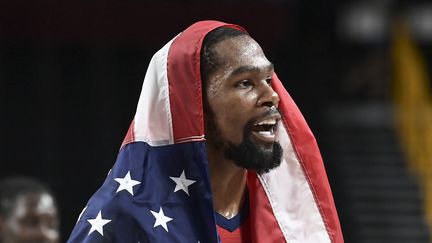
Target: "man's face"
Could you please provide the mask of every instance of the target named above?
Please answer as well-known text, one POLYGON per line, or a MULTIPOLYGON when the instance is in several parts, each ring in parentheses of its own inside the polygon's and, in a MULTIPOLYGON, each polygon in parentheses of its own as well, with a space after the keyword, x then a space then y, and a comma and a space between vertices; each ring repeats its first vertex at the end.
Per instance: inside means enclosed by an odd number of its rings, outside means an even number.
POLYGON ((1 230, 2 238, 4 243, 55 243, 59 242, 59 226, 57 210, 55 206, 54 201, 51 195, 45 193, 41 194, 31 194, 23 195, 17 198, 15 206, 7 219, 1 219, 1 230))
POLYGON ((279 165, 282 150, 275 138, 275 130, 280 119, 280 115, 277 109, 279 98, 277 94, 270 85, 274 72, 273 65, 268 61, 259 45, 249 36, 237 36, 222 41, 216 44, 213 49, 221 65, 208 77, 206 91, 206 135, 208 143, 222 151, 227 159, 232 159, 238 166, 253 169, 260 173, 265 172, 279 165))

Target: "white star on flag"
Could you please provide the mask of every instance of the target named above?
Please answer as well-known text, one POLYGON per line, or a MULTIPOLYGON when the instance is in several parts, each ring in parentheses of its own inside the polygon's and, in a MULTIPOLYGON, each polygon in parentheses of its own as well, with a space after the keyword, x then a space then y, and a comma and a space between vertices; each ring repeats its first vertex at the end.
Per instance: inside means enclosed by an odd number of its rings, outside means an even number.
POLYGON ((101 211, 99 211, 98 215, 93 219, 88 219, 87 221, 91 224, 91 228, 88 234, 89 235, 94 231, 96 230, 97 231, 103 236, 103 226, 111 221, 112 220, 107 219, 103 219, 102 216, 101 211))
POLYGON ((165 216, 163 211, 162 208, 163 207, 160 207, 160 211, 158 213, 154 211, 150 210, 151 214, 152 213, 156 220, 154 226, 154 228, 158 226, 162 226, 168 233, 167 221, 168 222, 174 219, 171 218, 166 216, 165 216))
POLYGON ((133 190, 133 186, 140 184, 141 182, 134 180, 132 180, 130 175, 130 171, 128 171, 124 178, 115 178, 115 182, 116 180, 119 184, 119 186, 116 192, 117 193, 123 190, 127 190, 132 196, 134 195, 133 190))
POLYGON ((176 192, 180 190, 182 190, 188 195, 189 195, 188 186, 189 186, 196 182, 197 181, 187 179, 185 176, 185 171, 183 170, 180 176, 181 177, 170 177, 170 179, 172 179, 176 184, 176 188, 175 186, 174 192, 176 192))

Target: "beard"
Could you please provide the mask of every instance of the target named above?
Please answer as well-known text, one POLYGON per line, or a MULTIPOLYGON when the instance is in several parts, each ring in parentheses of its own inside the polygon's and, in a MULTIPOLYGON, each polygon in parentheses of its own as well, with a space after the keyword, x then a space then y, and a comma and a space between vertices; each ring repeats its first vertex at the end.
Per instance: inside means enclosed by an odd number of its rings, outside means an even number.
POLYGON ((249 124, 245 126, 243 133, 243 141, 237 146, 223 137, 220 130, 215 123, 206 122, 207 124, 206 135, 215 147, 223 153, 225 158, 233 161, 239 167, 253 170, 258 174, 262 174, 266 173, 280 165, 283 152, 283 149, 278 141, 266 146, 262 145, 261 146, 255 143, 250 139, 252 131, 250 128, 253 122, 249 122, 249 124))
POLYGON ((239 145, 235 145, 231 143, 227 142, 228 144, 225 149, 224 154, 225 158, 233 160, 236 165, 243 168, 255 170, 259 174, 263 174, 268 172, 273 169, 278 167, 281 163, 282 152, 282 148, 279 142, 274 142, 271 149, 266 149, 260 148, 253 143, 248 137, 239 145))

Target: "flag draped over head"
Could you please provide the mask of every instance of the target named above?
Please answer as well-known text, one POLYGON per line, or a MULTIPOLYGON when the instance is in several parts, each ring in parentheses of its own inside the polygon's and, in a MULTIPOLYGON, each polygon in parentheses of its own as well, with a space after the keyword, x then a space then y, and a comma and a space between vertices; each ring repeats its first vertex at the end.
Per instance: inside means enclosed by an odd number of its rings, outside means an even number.
MULTIPOLYGON (((202 21, 194 24, 169 42, 153 56, 148 68, 134 119, 122 145, 116 162, 102 186, 90 199, 80 215, 68 242, 190 242, 215 243, 219 241, 216 229, 205 144, 203 103, 200 70, 200 54, 202 42, 207 33, 219 27, 226 26, 244 31, 241 27, 216 21, 202 21)), ((343 243, 342 235, 330 188, 316 142, 301 114, 275 74, 272 86, 281 98, 279 105, 283 119, 279 126, 277 135, 284 152, 281 166, 263 175, 258 175, 251 170, 248 174, 248 182, 252 241, 261 243, 280 242, 316 243, 321 242, 343 243)))

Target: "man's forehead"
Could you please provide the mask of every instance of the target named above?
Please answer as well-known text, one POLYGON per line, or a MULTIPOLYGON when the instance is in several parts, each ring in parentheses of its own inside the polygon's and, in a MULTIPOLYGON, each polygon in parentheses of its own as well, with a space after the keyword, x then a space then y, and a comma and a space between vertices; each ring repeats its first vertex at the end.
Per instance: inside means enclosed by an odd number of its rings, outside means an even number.
POLYGON ((234 64, 239 67, 242 66, 243 68, 239 71, 242 71, 254 67, 258 67, 266 69, 273 69, 273 65, 268 60, 265 56, 260 46, 254 39, 247 35, 238 36, 226 39, 218 43, 215 47, 216 56, 221 64, 230 65, 234 64))
POLYGON ((20 196, 16 199, 15 210, 15 214, 18 216, 22 216, 27 213, 29 209, 38 211, 40 213, 51 213, 56 210, 55 204, 52 195, 51 195, 47 193, 30 193, 28 194, 24 194, 20 196))
POLYGON ((239 36, 234 36, 223 40, 216 44, 215 47, 219 52, 227 52, 227 54, 239 52, 243 53, 245 55, 249 53, 254 52, 261 50, 261 48, 257 42, 251 37, 248 35, 243 35, 239 36))
POLYGON ((267 60, 263 60, 263 62, 258 65, 255 62, 255 65, 248 65, 248 64, 240 66, 236 68, 231 71, 230 76, 232 76, 241 75, 242 73, 251 72, 258 72, 265 71, 270 72, 274 71, 274 64, 267 60))

